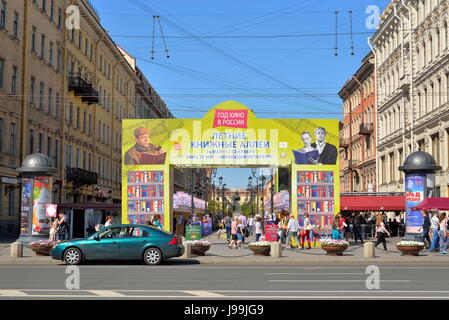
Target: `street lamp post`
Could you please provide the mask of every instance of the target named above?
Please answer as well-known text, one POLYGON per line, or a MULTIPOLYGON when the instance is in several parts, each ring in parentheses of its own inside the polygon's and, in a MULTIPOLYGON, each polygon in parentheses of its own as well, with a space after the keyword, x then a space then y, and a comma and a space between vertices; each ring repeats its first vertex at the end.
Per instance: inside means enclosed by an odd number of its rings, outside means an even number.
POLYGON ((258 205, 259 197, 258 198, 259 190, 259 181, 261 182, 262 198, 261 196, 262 206, 262 215, 264 215, 264 197, 265 183, 267 179, 267 177, 263 175, 261 177, 257 177, 256 174, 256 168, 252 168, 252 176, 255 180, 256 178, 257 186, 257 213, 259 209, 259 203, 258 205))

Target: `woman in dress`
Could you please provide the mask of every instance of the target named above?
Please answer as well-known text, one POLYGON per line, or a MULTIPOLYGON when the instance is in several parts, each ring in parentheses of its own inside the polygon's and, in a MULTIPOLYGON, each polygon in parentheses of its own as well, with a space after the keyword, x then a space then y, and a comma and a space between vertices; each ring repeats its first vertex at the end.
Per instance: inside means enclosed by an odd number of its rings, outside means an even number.
POLYGON ((311 222, 310 221, 310 217, 309 213, 306 212, 304 215, 304 223, 303 227, 301 231, 301 248, 304 249, 304 244, 306 237, 308 242, 308 248, 306 249, 311 249, 311 242, 310 233, 313 228, 313 226, 311 222))
POLYGON ((320 159, 320 155, 318 149, 312 147, 312 138, 311 134, 307 131, 304 131, 301 136, 303 141, 304 147, 296 151, 294 151, 295 156, 296 164, 303 164, 316 165, 320 164, 321 160, 320 159))
POLYGON ((235 217, 232 219, 231 226, 231 241, 228 246, 232 249, 232 248, 236 248, 237 240, 238 240, 237 233, 237 225, 238 223, 236 218, 235 217))

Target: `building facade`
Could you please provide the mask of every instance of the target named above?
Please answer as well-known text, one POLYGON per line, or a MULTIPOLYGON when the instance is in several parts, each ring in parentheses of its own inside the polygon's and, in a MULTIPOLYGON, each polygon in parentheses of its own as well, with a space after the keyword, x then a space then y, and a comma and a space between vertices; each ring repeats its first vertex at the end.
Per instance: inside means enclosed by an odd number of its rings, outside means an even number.
POLYGON ((379 160, 378 171, 379 191, 397 192, 403 190, 403 173, 398 170, 407 155, 415 151, 421 150, 432 154, 443 170, 436 175, 436 196, 449 196, 448 184, 449 152, 449 110, 448 106, 449 72, 449 0, 395 0, 390 4, 381 17, 380 27, 372 39, 376 63, 376 73, 378 89, 378 118, 379 126, 377 151, 379 160))
MULTIPOLYGON (((121 189, 121 150, 122 140, 121 127, 122 119, 173 117, 166 106, 138 68, 135 61, 111 39, 101 24, 100 17, 88 0, 0 0, 0 7, 0 151, 0 235, 11 235, 18 232, 20 207, 20 177, 16 171, 26 156, 38 152, 44 153, 52 158, 57 169, 53 182, 53 202, 58 204, 75 219, 74 212, 81 216, 86 208, 95 208, 98 220, 106 214, 99 204, 108 204, 110 209, 116 205, 120 215, 121 189), (79 17, 80 27, 70 29, 65 22, 68 17, 79 17), (73 4, 80 14, 68 9, 73 4), (151 101, 143 105, 142 100, 151 101)), ((84 236, 84 219, 77 217, 77 230, 72 230, 74 236, 84 236)))
POLYGON ((374 54, 370 54, 363 59, 361 67, 345 84, 339 94, 343 102, 344 117, 340 124, 340 188, 341 192, 376 192, 376 135, 377 131, 376 116, 377 111, 375 97, 376 85, 375 87, 374 54))

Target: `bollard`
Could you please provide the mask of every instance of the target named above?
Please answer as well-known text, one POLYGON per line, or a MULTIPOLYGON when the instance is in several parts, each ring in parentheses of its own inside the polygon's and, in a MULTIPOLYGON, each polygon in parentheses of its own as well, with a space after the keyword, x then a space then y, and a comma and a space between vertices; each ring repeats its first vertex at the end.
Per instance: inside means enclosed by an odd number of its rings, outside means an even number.
POLYGON ((191 249, 191 244, 189 243, 184 242, 183 245, 185 249, 185 250, 184 254, 180 257, 183 258, 192 258, 191 249))
POLYGON ((21 242, 15 242, 11 244, 11 248, 10 253, 11 258, 23 257, 23 243, 21 242))
POLYGON ((270 255, 274 258, 281 258, 282 256, 282 252, 281 243, 279 242, 272 242, 271 244, 270 255))
POLYGON ((375 258, 375 247, 373 242, 365 242, 364 245, 364 257, 367 258, 375 258))

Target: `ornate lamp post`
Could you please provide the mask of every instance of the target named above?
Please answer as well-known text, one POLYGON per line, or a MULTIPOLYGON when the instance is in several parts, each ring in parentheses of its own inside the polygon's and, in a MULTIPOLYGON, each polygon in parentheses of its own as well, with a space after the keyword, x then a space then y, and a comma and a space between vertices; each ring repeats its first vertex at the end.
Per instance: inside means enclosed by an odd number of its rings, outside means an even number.
MULTIPOLYGON (((263 194, 265 187, 265 183, 267 179, 267 177, 263 175, 261 177, 257 177, 256 174, 256 168, 252 168, 252 176, 257 182, 257 200, 259 200, 258 194, 259 190, 259 181, 261 182, 262 198, 261 196, 262 206, 262 214, 264 214, 264 194, 263 194)), ((257 212, 258 210, 260 208, 257 208, 257 212)), ((258 203, 257 206, 259 207, 258 203)))

